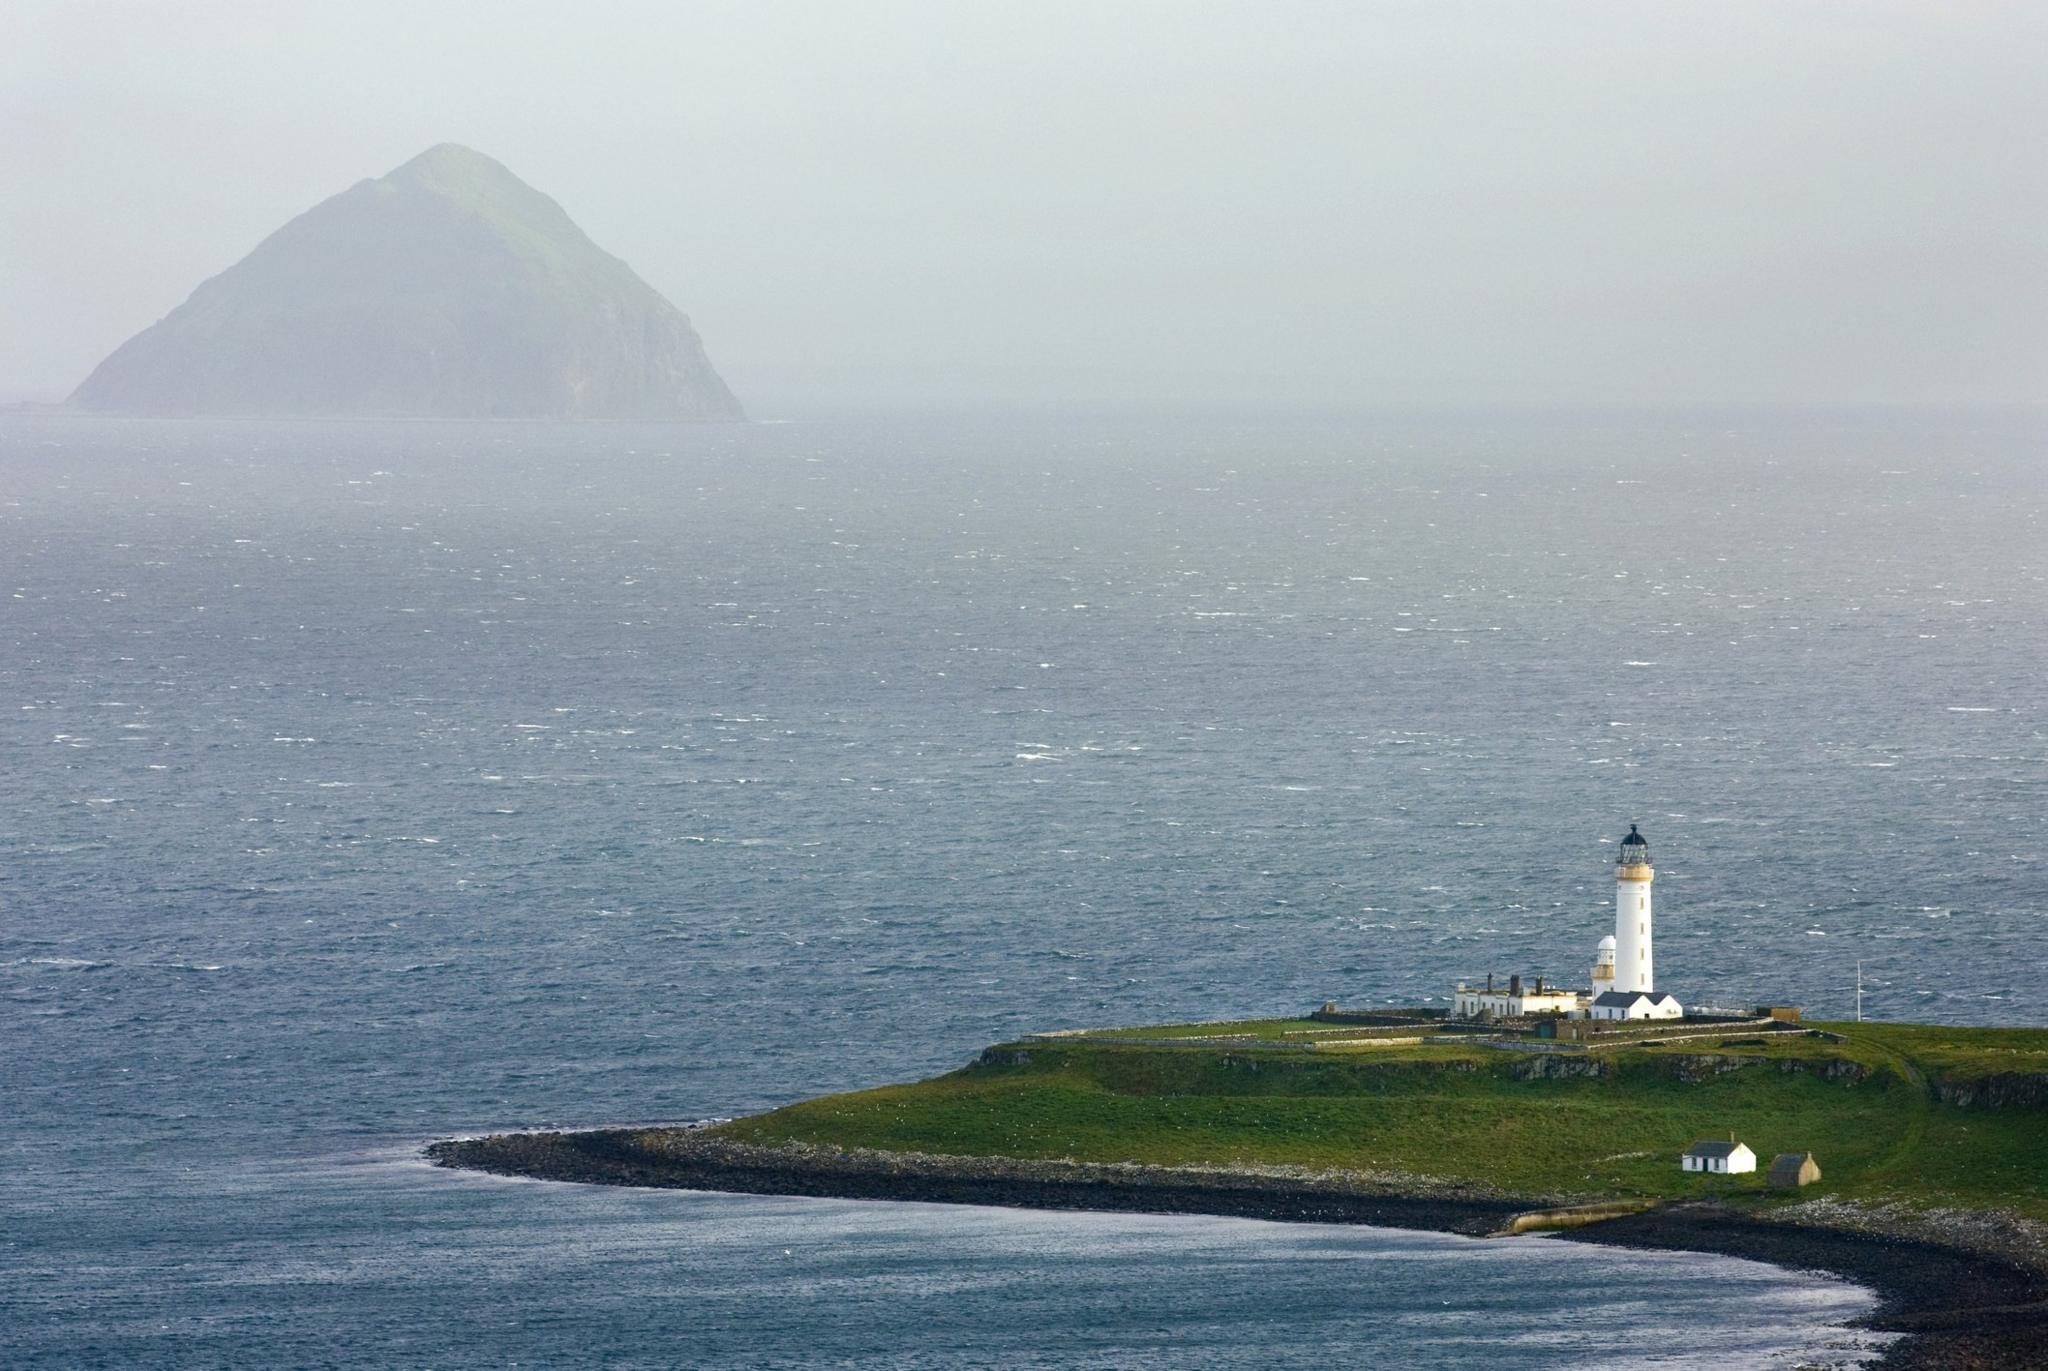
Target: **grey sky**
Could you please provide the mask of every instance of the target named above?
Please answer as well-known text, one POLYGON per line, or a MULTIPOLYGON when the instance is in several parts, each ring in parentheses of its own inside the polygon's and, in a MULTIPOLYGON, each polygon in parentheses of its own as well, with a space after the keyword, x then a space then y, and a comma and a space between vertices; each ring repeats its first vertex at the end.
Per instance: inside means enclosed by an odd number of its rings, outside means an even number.
POLYGON ((107 352, 312 203, 448 139, 501 159, 689 312, 734 383, 1050 396, 1189 395, 1358 402, 2048 400, 2048 6, 1918 0, 1267 4, 949 3, 162 3, 0 0, 0 395, 63 395, 107 352))

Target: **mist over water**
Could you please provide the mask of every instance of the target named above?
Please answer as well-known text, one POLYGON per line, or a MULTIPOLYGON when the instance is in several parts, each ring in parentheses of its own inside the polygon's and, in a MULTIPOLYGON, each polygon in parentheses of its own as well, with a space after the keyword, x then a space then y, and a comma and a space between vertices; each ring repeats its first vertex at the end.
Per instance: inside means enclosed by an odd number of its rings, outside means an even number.
MULTIPOLYGON (((66 396, 112 351, 308 206, 451 139, 503 161, 693 318, 717 366, 761 414, 771 389, 845 404, 1125 400, 1379 406, 1404 403, 2033 402, 2048 400, 2048 177, 2017 132, 2048 124, 2048 17, 2037 4, 1864 0, 1851 7, 1740 0, 1642 5, 1573 0, 1534 5, 1184 2, 1168 5, 1039 0, 1031 6, 607 1, 601 23, 557 4, 384 0, 289 8, 13 0, 0 61, 0 115, 15 195, 0 200, 0 399, 66 396)), ((306 284, 334 274, 301 269, 241 317, 253 324, 306 284)), ((231 371, 245 385, 277 360, 256 349, 231 371)), ((493 311, 499 337, 472 345, 492 357, 521 333, 493 311)), ((412 335, 421 312, 395 310, 377 332, 412 335)), ((323 330, 306 331, 340 371, 352 358, 323 330)))
POLYGON ((1966 1023, 2048 1023, 2031 981, 2047 957, 2040 416, 1994 412, 1444 419, 884 418, 709 428, 0 422, 0 825, 1 1361, 32 1364, 494 1365, 598 1351, 609 1364, 1310 1365, 1342 1348, 1389 1365, 1467 1365, 1473 1325, 1524 1310, 1524 1333, 1487 1344, 1492 1365, 1562 1367, 1615 1320, 1707 1355, 1794 1360, 1863 1297, 1843 1286, 1712 1259, 1461 1244, 1455 1239, 1280 1226, 603 1192, 435 1174, 404 1161, 417 1141, 466 1129, 720 1115, 954 1067, 990 1040, 1041 1028, 1441 999, 1454 977, 1515 970, 1581 981, 1611 912, 1611 843, 1638 821, 1658 854, 1658 983, 1688 1002, 1789 1002, 1844 1016, 1860 957, 1874 1016, 1966 1023), (1756 1335, 1731 1311, 1768 1288, 1794 1304, 1777 1350, 1712 1342, 1756 1335))

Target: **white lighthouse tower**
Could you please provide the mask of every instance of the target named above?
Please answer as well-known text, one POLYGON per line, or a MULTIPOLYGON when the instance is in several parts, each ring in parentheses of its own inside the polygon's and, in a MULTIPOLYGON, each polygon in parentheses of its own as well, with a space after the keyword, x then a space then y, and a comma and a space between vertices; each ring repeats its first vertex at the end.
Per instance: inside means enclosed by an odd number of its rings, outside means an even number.
POLYGON ((1651 889, 1654 877, 1648 844, 1632 823, 1630 832, 1622 842, 1616 864, 1617 904, 1615 936, 1614 987, 1615 991, 1654 993, 1654 972, 1651 889))

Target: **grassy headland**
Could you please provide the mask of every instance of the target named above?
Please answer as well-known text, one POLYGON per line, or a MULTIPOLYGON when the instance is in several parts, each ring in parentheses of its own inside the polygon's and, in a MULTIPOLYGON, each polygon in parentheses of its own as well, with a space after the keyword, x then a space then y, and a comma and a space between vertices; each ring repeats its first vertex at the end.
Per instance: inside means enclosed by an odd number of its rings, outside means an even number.
POLYGON ((713 1135, 754 1144, 794 1143, 945 1155, 1232 1167, 1278 1165, 1427 1175, 1521 1194, 1674 1199, 1708 1195, 1770 1203, 1761 1175, 1714 1179, 1680 1172, 1676 1157, 1692 1140, 1735 1134, 1767 1164, 1776 1151, 1813 1151, 1825 1178, 1798 1195, 1969 1208, 1998 1207, 2048 1219, 2048 1029, 1956 1029, 1900 1024, 1815 1024, 1830 1035, 1727 1039, 1554 1055, 1500 1051, 1475 1044, 1318 1045, 1317 1051, 1276 1050, 1287 1034, 1328 1033, 1327 1024, 1283 1020, 1119 1031, 998 1045, 961 1070, 927 1081, 824 1097, 720 1126, 713 1135), (1156 1047, 1163 1039, 1239 1037, 1231 1046, 1156 1047))
POLYGON ((427 1152, 438 1164, 546 1179, 758 1193, 1363 1223, 1480 1234, 1590 1222, 1563 1236, 1617 1245, 1719 1252, 1841 1273, 1876 1288, 1883 1303, 1873 1325, 1906 1335, 1884 1353, 1885 1371, 1974 1371, 2048 1363, 2048 1029, 1965 1029, 1899 1024, 1818 1024, 1816 1035, 1737 1027, 1675 1042, 1515 1051, 1432 1030, 1279 1019, 1050 1035, 991 1047, 965 1068, 927 1081, 823 1097, 721 1125, 498 1135, 434 1143, 427 1152), (1677 1157, 1690 1142, 1734 1133, 1767 1166, 1777 1151, 1814 1152, 1825 1177, 1800 1192, 1770 1191, 1762 1174, 1711 1178, 1681 1172, 1677 1157))

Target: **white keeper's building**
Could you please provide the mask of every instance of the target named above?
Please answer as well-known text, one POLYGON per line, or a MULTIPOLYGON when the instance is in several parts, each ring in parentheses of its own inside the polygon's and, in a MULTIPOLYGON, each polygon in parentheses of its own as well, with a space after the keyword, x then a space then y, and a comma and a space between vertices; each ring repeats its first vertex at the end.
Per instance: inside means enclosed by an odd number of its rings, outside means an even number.
POLYGON ((1578 991, 1546 985, 1541 976, 1526 985, 1519 975, 1509 977, 1505 987, 1496 988, 1492 975, 1483 987, 1467 987, 1460 984, 1454 992, 1453 1014, 1460 1017, 1479 1017, 1483 1015, 1502 1018, 1544 1013, 1567 1014, 1576 1012, 1583 998, 1578 991))
POLYGON ((1735 1174, 1755 1172, 1757 1160, 1753 1151, 1744 1144, 1731 1139, 1727 1141, 1711 1140, 1696 1141, 1681 1157, 1682 1171, 1718 1174, 1735 1174))

